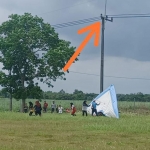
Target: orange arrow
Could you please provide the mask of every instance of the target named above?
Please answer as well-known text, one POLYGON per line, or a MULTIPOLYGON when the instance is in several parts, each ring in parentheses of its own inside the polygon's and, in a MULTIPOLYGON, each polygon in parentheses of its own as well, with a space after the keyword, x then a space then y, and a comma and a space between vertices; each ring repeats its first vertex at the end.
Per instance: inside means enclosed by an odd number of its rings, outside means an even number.
POLYGON ((63 70, 65 71, 69 70, 68 69, 75 60, 77 57, 81 52, 85 46, 89 41, 94 34, 95 34, 94 45, 94 46, 98 46, 100 37, 100 30, 101 24, 100 22, 96 22, 96 23, 90 25, 83 28, 79 30, 78 29, 78 34, 81 34, 88 31, 89 29, 90 31, 89 33, 77 49, 70 59, 64 67, 63 70))

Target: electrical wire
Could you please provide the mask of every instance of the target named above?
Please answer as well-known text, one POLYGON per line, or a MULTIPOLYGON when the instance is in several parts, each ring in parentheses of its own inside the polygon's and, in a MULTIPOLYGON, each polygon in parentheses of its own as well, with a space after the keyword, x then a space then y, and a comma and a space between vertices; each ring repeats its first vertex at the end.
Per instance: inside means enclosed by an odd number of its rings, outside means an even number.
POLYGON ((111 15, 106 15, 111 17, 120 16, 137 16, 146 15, 150 15, 150 13, 143 13, 139 14, 123 14, 111 15))
POLYGON ((51 26, 55 28, 55 29, 60 28, 68 27, 78 25, 87 23, 92 22, 98 21, 102 18, 98 17, 92 17, 94 18, 90 18, 79 20, 74 21, 65 23, 58 24, 52 25, 51 26))
MULTIPOLYGON (((67 27, 78 25, 88 23, 97 21, 101 20, 101 19, 100 15, 99 17, 95 17, 79 20, 78 20, 70 22, 63 23, 52 25, 51 26, 55 28, 55 29, 67 27)), ((127 14, 113 15, 107 15, 107 18, 145 18, 143 17, 148 18, 150 17, 150 13, 146 13, 148 14, 127 14)))
MULTIPOLYGON (((78 25, 91 22, 98 21, 102 18, 98 17, 94 17, 92 18, 84 19, 70 22, 58 24, 52 25, 52 27, 57 28, 61 28, 68 27, 76 25, 78 25)), ((107 15, 108 18, 130 18, 145 17, 150 17, 150 13, 146 13, 148 14, 127 14, 111 15, 107 15)), ((103 77, 116 78, 128 79, 141 80, 150 80, 150 79, 146 78, 135 78, 127 77, 111 76, 106 76, 106 75, 103 77)), ((70 71, 68 72, 82 74, 88 75, 99 76, 101 75, 93 74, 78 72, 70 71)))
POLYGON ((144 16, 140 15, 138 16, 134 15, 132 16, 113 16, 115 17, 108 16, 108 18, 116 18, 114 19, 119 18, 149 18, 150 16, 150 15, 142 15, 144 16))
MULTIPOLYGON (((113 76, 109 76, 105 75, 104 77, 115 78, 130 79, 135 80, 150 80, 149 78, 139 78, 135 77, 137 78, 133 77, 135 78, 127 77, 113 76)), ((71 73, 82 74, 87 75, 98 76, 99 77, 101 75, 95 74, 85 73, 81 72, 69 71, 71 73)))

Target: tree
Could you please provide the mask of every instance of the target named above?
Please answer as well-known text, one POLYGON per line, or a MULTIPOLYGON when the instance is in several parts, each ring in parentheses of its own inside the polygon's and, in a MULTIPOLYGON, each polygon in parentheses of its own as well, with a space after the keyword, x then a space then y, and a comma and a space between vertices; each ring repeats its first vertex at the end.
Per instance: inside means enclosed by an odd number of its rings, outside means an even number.
POLYGON ((65 92, 62 88, 59 92, 61 94, 65 94, 65 92))
MULTIPOLYGON (((48 85, 48 87, 53 87, 52 82, 57 80, 59 78, 65 80, 65 74, 62 69, 66 63, 70 58, 74 52, 75 47, 70 46, 70 42, 60 39, 59 39, 58 35, 52 27, 48 23, 44 23, 43 19, 37 16, 33 17, 30 13, 26 13, 22 15, 13 14, 8 17, 11 18, 0 26, 0 53, 1 51, 0 62, 4 65, 3 70, 8 71, 12 71, 10 76, 14 84, 13 89, 13 97, 17 99, 22 99, 22 103, 21 112, 25 103, 25 99, 30 95, 33 88, 39 89, 38 81, 48 85), (37 80, 37 82, 34 81, 37 80)), ((5 75, 7 78, 9 73, 5 73, 5 75)), ((6 84, 2 84, 3 87, 6 87, 6 84)), ((7 85, 11 84, 8 80, 7 85)))

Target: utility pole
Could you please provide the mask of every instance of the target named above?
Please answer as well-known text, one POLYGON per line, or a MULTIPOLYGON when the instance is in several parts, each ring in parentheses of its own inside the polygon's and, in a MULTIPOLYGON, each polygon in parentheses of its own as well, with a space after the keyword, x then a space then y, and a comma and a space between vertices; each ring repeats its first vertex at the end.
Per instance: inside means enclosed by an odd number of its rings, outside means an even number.
POLYGON ((101 33, 101 62, 100 77, 100 93, 103 92, 104 78, 104 36, 105 24, 105 20, 108 21, 111 21, 112 23, 113 19, 112 17, 111 20, 107 18, 109 17, 105 16, 104 17, 101 13, 102 24, 101 33))

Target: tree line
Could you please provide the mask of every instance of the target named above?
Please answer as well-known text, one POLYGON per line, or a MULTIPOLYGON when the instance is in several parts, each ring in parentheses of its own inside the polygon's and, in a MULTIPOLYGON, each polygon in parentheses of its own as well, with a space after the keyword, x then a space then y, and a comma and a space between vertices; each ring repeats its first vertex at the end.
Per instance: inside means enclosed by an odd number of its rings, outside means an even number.
MULTIPOLYGON (((63 89, 58 92, 47 91, 43 91, 42 94, 41 99, 58 100, 83 100, 81 101, 85 100, 89 100, 89 101, 94 99, 94 98, 99 95, 95 93, 84 93, 83 91, 75 89, 73 93, 66 93, 63 89)), ((126 94, 117 94, 117 100, 120 101, 131 101, 146 102, 150 102, 150 94, 144 94, 140 92, 136 93, 126 94)), ((9 97, 9 93, 5 92, 2 90, 0 92, 0 97, 10 98, 9 97)), ((27 97, 31 99, 32 99, 36 98, 35 97, 31 95, 31 96, 27 97)))

